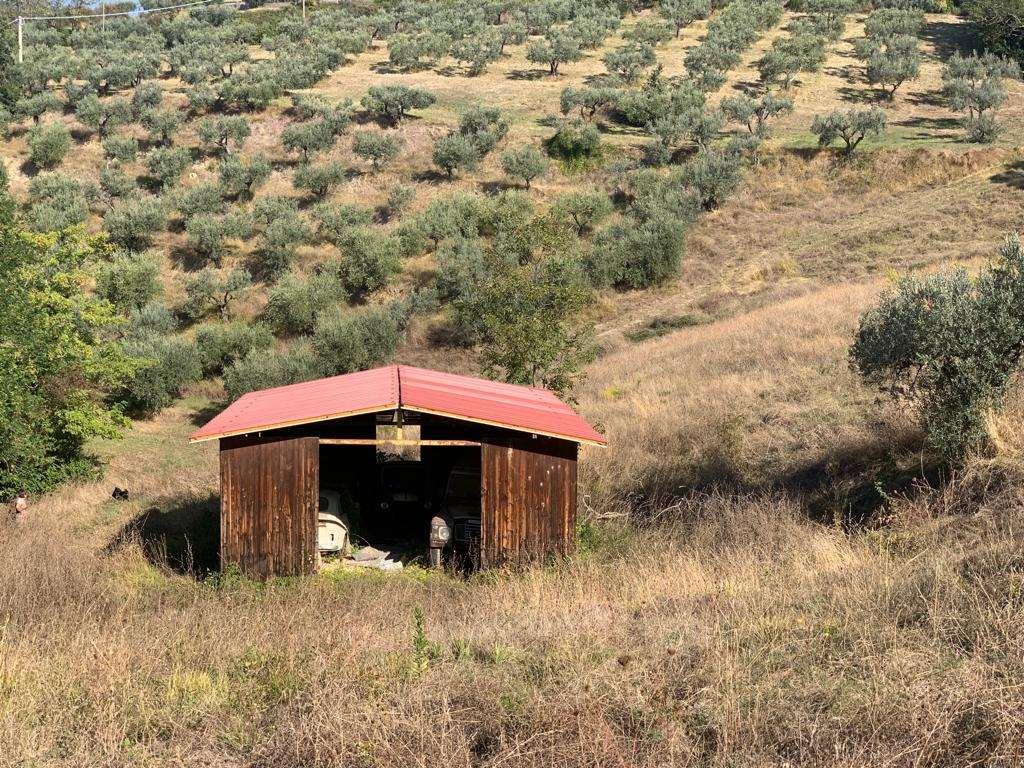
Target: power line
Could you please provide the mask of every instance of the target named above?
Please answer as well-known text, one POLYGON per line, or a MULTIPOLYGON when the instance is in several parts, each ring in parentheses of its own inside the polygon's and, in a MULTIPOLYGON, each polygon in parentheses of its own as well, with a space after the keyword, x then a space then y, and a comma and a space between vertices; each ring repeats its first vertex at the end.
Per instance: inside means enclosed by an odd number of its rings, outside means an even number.
POLYGON ((197 1, 170 6, 148 9, 143 8, 137 10, 108 13, 43 16, 28 16, 18 17, 22 21, 75 21, 84 19, 103 18, 118 16, 138 16, 153 13, 163 12, 196 6, 216 3, 238 5, 242 0, 195 0, 197 1))

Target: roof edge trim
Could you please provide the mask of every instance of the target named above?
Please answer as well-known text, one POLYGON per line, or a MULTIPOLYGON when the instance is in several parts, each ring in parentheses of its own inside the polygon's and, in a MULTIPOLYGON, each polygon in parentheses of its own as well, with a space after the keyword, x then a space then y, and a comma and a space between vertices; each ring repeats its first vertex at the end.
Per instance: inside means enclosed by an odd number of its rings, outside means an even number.
POLYGON ((441 416, 457 420, 475 423, 502 428, 525 434, 534 434, 578 443, 591 445, 603 448, 607 447, 607 440, 601 441, 589 438, 523 427, 502 422, 469 417, 441 410, 417 407, 402 404, 402 410, 441 416))
POLYGON ((397 409, 402 407, 398 401, 368 408, 351 411, 345 411, 317 417, 289 421, 238 430, 231 430, 197 437, 199 430, 189 437, 189 443, 199 443, 222 438, 276 430, 294 426, 298 426, 354 416, 397 409))

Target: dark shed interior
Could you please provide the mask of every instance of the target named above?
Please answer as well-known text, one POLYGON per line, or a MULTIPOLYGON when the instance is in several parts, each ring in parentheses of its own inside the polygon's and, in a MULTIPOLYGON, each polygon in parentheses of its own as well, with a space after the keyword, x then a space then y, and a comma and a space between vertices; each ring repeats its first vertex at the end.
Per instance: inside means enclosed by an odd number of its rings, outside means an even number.
POLYGON ((221 439, 222 490, 221 563, 236 563, 247 573, 258 578, 311 573, 319 567, 318 520, 324 509, 340 506, 352 543, 388 551, 404 561, 426 562, 432 517, 441 515, 453 530, 453 542, 444 551, 444 565, 457 568, 488 566, 504 561, 564 553, 572 547, 575 529, 577 443, 463 420, 399 409, 330 420, 221 439), (400 425, 401 432, 386 432, 400 425))

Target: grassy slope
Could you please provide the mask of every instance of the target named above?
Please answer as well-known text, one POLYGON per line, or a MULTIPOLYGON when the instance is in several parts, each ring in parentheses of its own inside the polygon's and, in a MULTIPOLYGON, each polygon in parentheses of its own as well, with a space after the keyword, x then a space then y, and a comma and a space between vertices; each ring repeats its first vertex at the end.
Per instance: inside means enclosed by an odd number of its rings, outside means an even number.
MULTIPOLYGON (((154 507, 145 535, 209 521, 216 482, 215 451, 184 440, 217 391, 209 386, 117 442, 97 446, 110 465, 102 481, 62 489, 34 505, 30 525, 0 536, 0 765, 756 765, 1007 765, 1024 751, 1019 712, 1024 690, 1020 549, 1020 402, 995 424, 1000 450, 944 491, 895 499, 916 439, 913 427, 879 405, 848 373, 844 355, 855 319, 893 269, 973 262, 990 254, 1005 230, 1020 226, 1019 87, 1015 87, 1002 144, 982 151, 959 146, 947 125, 906 125, 926 135, 918 152, 898 130, 894 144, 849 164, 779 149, 750 171, 738 196, 694 228, 680 279, 656 290, 603 297, 594 317, 605 353, 593 366, 580 403, 587 415, 608 427, 612 446, 583 456, 585 501, 601 513, 617 512, 636 498, 663 500, 682 489, 726 489, 662 511, 659 527, 628 534, 611 525, 588 535, 586 553, 569 564, 453 580, 412 570, 401 576, 327 579, 257 588, 244 583, 202 584, 154 569, 133 542, 107 553, 127 523, 154 507), (840 514, 865 488, 894 518, 884 533, 850 535, 807 521, 806 510, 840 514), (623 335, 655 320, 688 315, 708 322, 636 344, 623 335), (411 613, 422 607, 429 649, 415 653, 411 613), (108 500, 114 484, 132 489, 127 505, 108 500)), ((544 135, 531 116, 553 106, 567 81, 450 78, 424 73, 444 98, 408 130, 413 151, 394 172, 397 179, 427 168, 428 136, 446 130, 465 84, 522 109, 514 135, 544 135)), ((836 100, 839 71, 850 64, 840 47, 824 71, 799 85, 796 114, 777 135, 780 146, 801 145, 810 114, 836 100)), ((358 93, 372 78, 377 52, 326 81, 332 94, 358 93)), ((912 102, 916 85, 896 104, 905 121, 949 117, 942 108, 912 102)), ((402 358, 435 365, 472 365, 424 348, 416 336, 402 358)), ((279 125, 270 114, 250 143, 271 148, 279 125)), ((362 201, 386 186, 358 180, 340 195, 362 201)), ((542 198, 581 180, 555 174, 537 187, 542 198)), ((499 177, 492 166, 464 187, 499 177)), ((573 78, 600 65, 588 62, 569 68, 573 78)), ((449 187, 418 181, 426 196, 449 187)), ((931 59, 924 75, 934 81, 939 63, 931 59)), ((928 28, 951 34, 943 17, 928 28)))

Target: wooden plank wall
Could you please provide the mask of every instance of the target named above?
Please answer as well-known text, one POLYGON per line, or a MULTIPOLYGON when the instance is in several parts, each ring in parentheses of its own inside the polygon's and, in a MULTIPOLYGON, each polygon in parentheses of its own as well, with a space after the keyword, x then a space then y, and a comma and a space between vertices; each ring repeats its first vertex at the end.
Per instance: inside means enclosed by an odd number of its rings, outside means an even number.
POLYGON ((316 436, 289 439, 269 438, 261 440, 227 439, 221 441, 221 568, 235 563, 249 577, 263 579, 278 576, 303 575, 315 572, 317 514, 319 495, 319 444, 316 436))
POLYGON ((500 562, 568 552, 574 547, 577 498, 577 445, 571 442, 548 439, 514 440, 483 444, 481 456, 481 492, 482 498, 481 555, 484 566, 500 562))

